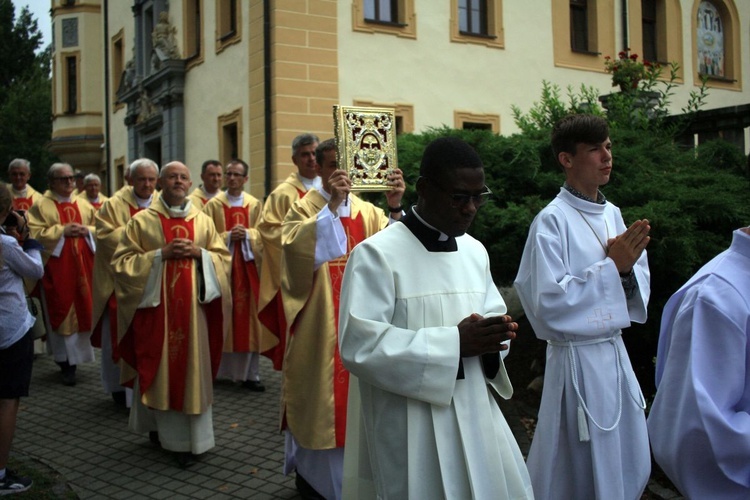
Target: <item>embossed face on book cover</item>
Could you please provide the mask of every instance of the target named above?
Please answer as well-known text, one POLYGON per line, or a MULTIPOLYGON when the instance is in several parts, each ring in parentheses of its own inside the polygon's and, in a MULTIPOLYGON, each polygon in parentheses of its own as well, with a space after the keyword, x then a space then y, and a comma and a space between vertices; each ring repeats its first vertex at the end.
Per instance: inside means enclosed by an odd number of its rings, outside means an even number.
POLYGON ((360 162, 373 169, 378 169, 383 161, 384 157, 384 153, 381 148, 380 139, 374 134, 369 132, 362 136, 357 153, 360 162))

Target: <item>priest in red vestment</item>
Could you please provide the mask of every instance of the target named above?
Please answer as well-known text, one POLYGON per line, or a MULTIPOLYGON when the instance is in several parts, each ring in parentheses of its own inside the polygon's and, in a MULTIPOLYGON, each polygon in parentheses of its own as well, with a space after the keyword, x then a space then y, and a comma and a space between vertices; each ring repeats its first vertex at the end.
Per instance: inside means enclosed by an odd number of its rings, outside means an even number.
POLYGON ((81 363, 94 361, 94 352, 90 342, 92 326, 92 274, 95 246, 94 209, 90 204, 71 198, 74 187, 74 176, 72 167, 65 163, 54 163, 48 171, 49 189, 42 198, 29 209, 29 225, 32 237, 44 245, 43 258, 45 273, 40 283, 48 329, 48 342, 56 363, 61 367, 63 385, 76 385, 76 366, 81 363))
POLYGON ((187 467, 196 457, 215 446, 212 419, 213 389, 212 383, 219 365, 225 334, 231 326, 231 294, 229 286, 230 256, 227 248, 211 220, 186 198, 191 185, 189 168, 179 162, 170 162, 160 171, 161 197, 129 221, 113 257, 118 321, 119 353, 121 361, 121 382, 135 387, 129 427, 137 432, 155 432, 162 447, 175 453, 180 466, 187 467))
POLYGON ((285 474, 296 468, 298 488, 302 491, 309 486, 326 498, 340 498, 342 480, 348 386, 348 373, 342 365, 338 347, 338 311, 340 286, 349 253, 358 243, 382 229, 402 216, 401 200, 405 187, 401 171, 397 169, 389 177, 390 190, 386 194, 390 218, 380 209, 351 193, 351 182, 346 171, 338 168, 335 141, 331 139, 321 143, 316 150, 318 170, 324 185, 320 191, 314 189, 292 205, 282 226, 282 263, 281 290, 287 329, 287 340, 282 373, 282 428, 287 429, 285 474))

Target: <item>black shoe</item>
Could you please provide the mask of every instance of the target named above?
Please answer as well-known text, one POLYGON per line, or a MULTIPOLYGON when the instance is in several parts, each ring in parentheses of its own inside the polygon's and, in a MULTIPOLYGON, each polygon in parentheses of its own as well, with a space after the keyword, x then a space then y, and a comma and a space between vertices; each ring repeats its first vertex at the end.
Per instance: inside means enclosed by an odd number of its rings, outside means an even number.
POLYGON ((195 457, 192 453, 188 452, 175 452, 175 456, 179 467, 185 469, 195 464, 195 457))
POLYGON ((301 497, 305 500, 325 500, 325 497, 319 494, 297 471, 295 479, 295 485, 301 497))
POLYGON ((0 496, 16 493, 19 493, 28 490, 32 484, 32 480, 29 478, 17 476, 16 473, 9 469, 6 469, 6 475, 0 482, 0 496))
POLYGON ((68 386, 75 386, 77 382, 76 378, 76 374, 75 371, 63 371, 62 374, 62 381, 63 385, 68 386))
POLYGON ((259 381, 247 380, 242 383, 242 387, 246 388, 254 392, 264 392, 266 389, 263 383, 259 381))
POLYGON ((56 362, 61 369, 62 383, 66 386, 76 386, 76 373, 77 365, 71 365, 66 361, 64 362, 56 362))
POLYGON ((117 391, 111 393, 113 401, 117 406, 125 408, 127 406, 126 401, 126 395, 125 391, 117 391))
POLYGON ((160 442, 159 435, 157 431, 150 431, 149 434, 149 438, 150 442, 156 445, 160 446, 160 442))

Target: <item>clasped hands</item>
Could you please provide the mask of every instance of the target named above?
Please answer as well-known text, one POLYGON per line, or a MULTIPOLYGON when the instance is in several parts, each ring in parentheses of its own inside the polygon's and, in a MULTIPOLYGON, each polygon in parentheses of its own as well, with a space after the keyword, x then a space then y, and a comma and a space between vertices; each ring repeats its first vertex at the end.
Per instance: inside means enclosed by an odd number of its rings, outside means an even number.
POLYGON ((635 263, 640 257, 650 240, 649 232, 651 228, 647 219, 643 219, 635 222, 624 232, 616 237, 612 238, 607 241, 608 249, 607 256, 611 258, 615 263, 619 273, 622 274, 629 273, 635 263))
POLYGON ((230 231, 230 241, 241 241, 246 239, 247 231, 245 227, 241 225, 235 225, 230 231))
POLYGON ((200 249, 192 240, 183 238, 176 238, 162 248, 162 259, 167 260, 171 260, 191 258, 198 259, 201 254, 200 249))
POLYGON ((64 235, 66 238, 83 237, 89 234, 88 227, 77 223, 69 223, 64 226, 64 235))
POLYGON ((508 349, 508 345, 501 342, 514 339, 519 325, 513 321, 509 315, 493 316, 485 318, 478 314, 474 313, 463 319, 458 325, 460 344, 460 357, 470 357, 488 353, 497 352, 508 349))

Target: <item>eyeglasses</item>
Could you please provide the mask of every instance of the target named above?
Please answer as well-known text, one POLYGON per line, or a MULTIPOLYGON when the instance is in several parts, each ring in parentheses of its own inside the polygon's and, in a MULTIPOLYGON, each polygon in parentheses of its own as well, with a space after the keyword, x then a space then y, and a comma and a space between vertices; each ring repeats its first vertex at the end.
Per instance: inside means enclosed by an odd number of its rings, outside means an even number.
POLYGON ((451 200, 451 206, 454 208, 460 208, 466 206, 471 201, 477 208, 482 206, 489 200, 493 193, 485 184, 483 192, 473 194, 459 193, 451 193, 445 189, 428 177, 423 177, 428 181, 432 183, 438 190, 447 195, 448 195, 451 200))
POLYGON ((53 177, 53 180, 56 180, 64 182, 71 182, 75 180, 75 177, 73 176, 61 176, 59 177, 53 177))

